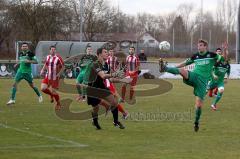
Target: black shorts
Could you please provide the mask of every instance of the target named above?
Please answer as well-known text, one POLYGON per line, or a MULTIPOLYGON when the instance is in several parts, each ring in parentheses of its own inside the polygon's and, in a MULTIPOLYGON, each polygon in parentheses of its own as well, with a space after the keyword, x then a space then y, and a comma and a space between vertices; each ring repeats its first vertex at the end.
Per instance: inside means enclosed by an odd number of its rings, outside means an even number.
POLYGON ((87 96, 87 104, 93 106, 91 107, 95 107, 99 105, 101 101, 101 99, 93 97, 91 97, 87 96))
POLYGON ((112 94, 109 89, 105 87, 106 86, 100 88, 95 86, 92 86, 90 83, 88 88, 87 86, 87 101, 88 105, 92 105, 94 107, 98 105, 99 103, 100 105, 101 99, 103 99, 108 96, 112 94))

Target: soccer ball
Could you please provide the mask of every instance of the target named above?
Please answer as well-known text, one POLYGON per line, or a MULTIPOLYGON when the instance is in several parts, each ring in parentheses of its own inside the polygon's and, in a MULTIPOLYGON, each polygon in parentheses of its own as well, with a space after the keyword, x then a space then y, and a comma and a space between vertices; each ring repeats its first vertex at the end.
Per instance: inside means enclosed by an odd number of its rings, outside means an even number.
POLYGON ((170 43, 166 41, 162 41, 161 43, 160 41, 159 48, 161 51, 169 51, 170 49, 170 43))

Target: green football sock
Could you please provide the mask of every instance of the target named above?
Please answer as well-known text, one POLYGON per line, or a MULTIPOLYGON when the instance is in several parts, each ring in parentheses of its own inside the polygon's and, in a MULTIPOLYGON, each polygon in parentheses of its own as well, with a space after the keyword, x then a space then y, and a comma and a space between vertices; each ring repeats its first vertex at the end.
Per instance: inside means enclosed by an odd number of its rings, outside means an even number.
POLYGON ((81 85, 80 87, 79 85, 75 87, 77 87, 78 94, 81 95, 82 93, 81 85))
POLYGON ((16 91, 17 91, 16 87, 12 87, 11 94, 11 99, 14 100, 15 100, 16 95, 16 91))
POLYGON ((195 113, 195 123, 199 123, 200 118, 202 110, 201 111, 201 107, 197 107, 195 113))
POLYGON ((37 96, 41 96, 41 95, 37 87, 33 87, 33 89, 37 95, 37 96))
POLYGON ((85 96, 87 91, 86 90, 85 86, 83 89, 82 87, 82 92, 83 96, 85 96))
POLYGON ((216 105, 218 103, 222 96, 222 93, 219 93, 219 91, 213 102, 213 105, 216 105))
POLYGON ((168 72, 176 75, 180 74, 179 68, 173 67, 166 67, 166 72, 168 72))

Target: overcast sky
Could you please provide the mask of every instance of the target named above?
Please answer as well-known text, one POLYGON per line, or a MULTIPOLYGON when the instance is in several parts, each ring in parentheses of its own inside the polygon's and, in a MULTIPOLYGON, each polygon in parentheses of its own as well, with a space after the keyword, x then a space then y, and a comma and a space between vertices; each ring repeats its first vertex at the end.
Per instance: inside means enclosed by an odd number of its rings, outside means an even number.
MULTIPOLYGON (((140 12, 145 12, 153 14, 165 14, 174 11, 176 11, 178 6, 183 3, 193 3, 195 7, 195 12, 200 9, 201 5, 201 0, 111 0, 109 1, 113 4, 111 5, 117 6, 119 3, 120 10, 124 12, 125 13, 135 15, 140 12)), ((204 11, 211 11, 215 12, 217 5, 217 4, 219 0, 203 0, 204 11)))

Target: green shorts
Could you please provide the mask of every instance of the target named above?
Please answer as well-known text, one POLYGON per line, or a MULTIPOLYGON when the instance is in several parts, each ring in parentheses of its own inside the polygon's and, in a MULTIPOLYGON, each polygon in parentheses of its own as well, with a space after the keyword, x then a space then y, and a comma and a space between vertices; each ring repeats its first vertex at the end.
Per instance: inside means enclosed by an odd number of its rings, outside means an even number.
POLYGON ((33 77, 32 73, 23 73, 18 71, 16 75, 15 76, 15 81, 18 82, 19 82, 23 79, 24 79, 30 84, 34 83, 33 82, 33 77))
POLYGON ((189 71, 188 74, 188 80, 183 79, 183 82, 188 85, 192 86, 194 89, 193 94, 194 92, 194 95, 198 97, 202 100, 204 100, 206 93, 207 88, 207 84, 208 80, 207 80, 203 77, 199 75, 194 72, 189 71))
POLYGON ((91 69, 88 68, 90 67, 85 67, 87 68, 82 69, 79 74, 76 80, 76 83, 79 84, 85 84, 86 85, 90 82, 89 79, 91 69))
POLYGON ((222 88, 224 89, 224 81, 218 81, 210 80, 208 83, 207 89, 209 90, 210 89, 219 88, 217 89, 222 88))
POLYGON ((82 84, 83 82, 83 80, 84 74, 79 73, 78 77, 77 75, 76 83, 78 84, 82 84))

